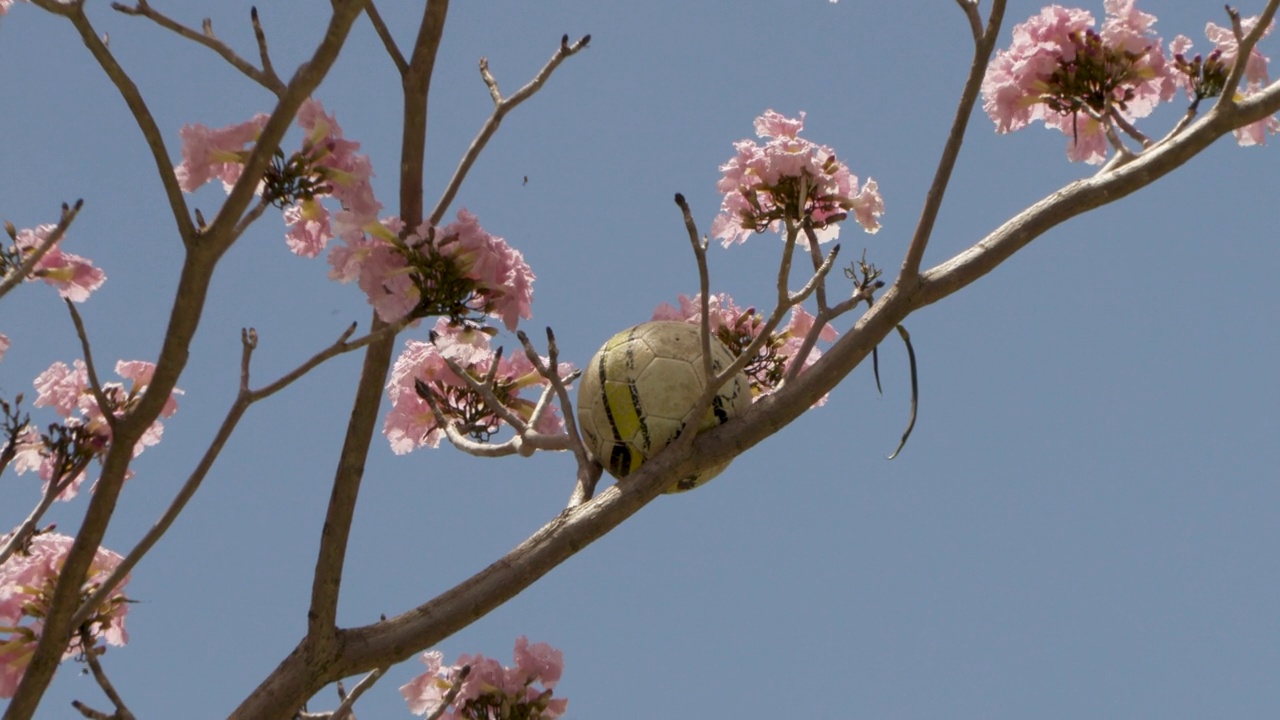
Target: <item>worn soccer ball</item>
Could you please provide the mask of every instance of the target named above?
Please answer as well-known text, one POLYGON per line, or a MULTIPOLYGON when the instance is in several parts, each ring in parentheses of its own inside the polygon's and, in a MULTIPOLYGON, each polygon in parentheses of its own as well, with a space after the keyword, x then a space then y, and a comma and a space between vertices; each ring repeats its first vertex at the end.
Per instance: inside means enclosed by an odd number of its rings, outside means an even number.
MULTIPOLYGON (((699 326, 684 322, 656 321, 638 325, 614 335, 592 358, 579 381, 577 419, 589 451, 615 478, 625 478, 690 427, 696 433, 719 425, 751 405, 751 393, 747 377, 742 371, 719 389, 708 412, 700 418, 693 418, 694 405, 707 385, 703 368, 699 326)), ((698 487, 721 472, 728 462, 677 481, 666 493, 679 492, 698 487)), ((712 371, 718 373, 733 363, 735 357, 718 339, 711 337, 712 371)))

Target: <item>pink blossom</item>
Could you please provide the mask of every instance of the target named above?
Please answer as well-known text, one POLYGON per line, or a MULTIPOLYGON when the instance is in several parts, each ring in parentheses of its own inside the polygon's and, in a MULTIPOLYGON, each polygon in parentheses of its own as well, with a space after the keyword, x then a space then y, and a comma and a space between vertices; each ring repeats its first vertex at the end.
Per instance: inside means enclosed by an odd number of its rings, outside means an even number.
MULTIPOLYGON (((0 567, 0 625, 10 634, 0 637, 0 697, 11 697, 39 641, 55 583, 74 540, 70 537, 54 533, 41 533, 32 538, 26 549, 14 553, 0 567)), ((89 620, 93 640, 121 646, 128 642, 125 620, 129 605, 123 592, 129 580, 127 575, 89 620)), ((97 588, 123 559, 121 555, 99 547, 89 568, 81 596, 86 596, 97 588)), ((63 660, 85 651, 77 635, 68 645, 63 654, 63 660)))
POLYGON ((443 700, 451 684, 439 676, 441 670, 443 655, 438 651, 429 651, 423 653, 420 659, 427 666, 427 670, 400 688, 400 692, 404 697, 412 714, 425 716, 435 709, 443 700))
POLYGON ((563 652, 545 643, 536 643, 531 646, 525 636, 520 636, 515 643, 514 657, 519 670, 526 678, 537 678, 547 689, 553 689, 560 679, 563 669, 563 652))
POLYGON ((88 387, 88 377, 86 367, 82 361, 76 360, 74 364, 74 371, 61 362, 56 362, 35 378, 34 385, 38 394, 34 403, 35 407, 51 406, 64 418, 70 417, 77 407, 80 399, 88 387))
POLYGON ((456 221, 437 229, 425 222, 401 240, 397 237, 403 225, 394 218, 342 235, 345 246, 337 246, 330 252, 331 278, 346 282, 355 278, 382 319, 391 323, 411 312, 464 318, 473 312, 501 319, 507 329, 515 329, 519 319, 531 317, 533 273, 520 254, 502 239, 485 231, 474 215, 462 208, 456 221), (422 298, 424 288, 431 297, 422 298))
MULTIPOLYGON (((78 434, 77 449, 101 460, 110 445, 112 432, 103 410, 89 386, 87 369, 82 361, 76 360, 71 368, 57 361, 37 377, 34 383, 37 393, 35 407, 51 407, 64 418, 63 427, 78 434)), ((129 388, 120 382, 103 383, 102 391, 117 417, 133 408, 149 388, 155 365, 144 361, 119 361, 115 367, 117 374, 129 382, 129 388)), ((46 487, 59 475, 59 465, 67 459, 40 443, 37 436, 31 439, 35 446, 22 448, 23 460, 15 465, 15 471, 19 473, 37 469, 46 487)), ((137 457, 146 447, 156 445, 162 437, 163 425, 157 418, 133 446, 133 456, 137 457)), ((87 474, 82 470, 57 499, 64 500, 74 498, 87 474)), ((170 418, 177 410, 176 396, 184 393, 175 387, 161 409, 160 417, 170 418)))
MULTIPOLYGON (((753 308, 743 309, 737 306, 733 298, 726 293, 712 294, 708 299, 709 320, 708 324, 712 333, 717 333, 726 328, 739 328, 745 322, 752 326, 751 337, 757 335, 764 321, 753 308)), ((650 320, 678 320, 700 325, 702 313, 701 293, 691 297, 681 294, 678 299, 679 309, 665 302, 657 307, 650 320)))
POLYGON ((333 116, 326 113, 318 100, 308 99, 300 107, 296 117, 298 124, 305 132, 302 153, 311 158, 310 169, 324 181, 325 192, 303 201, 286 210, 285 221, 294 228, 286 236, 289 247, 296 253, 308 257, 316 256, 337 233, 365 230, 377 224, 382 205, 374 195, 370 181, 374 173, 368 157, 357 153, 360 143, 344 138, 341 127, 333 116), (332 195, 342 206, 342 228, 331 228, 329 213, 319 202, 318 198, 332 195))
POLYGON ((338 235, 343 241, 343 245, 331 247, 328 259, 330 266, 329 278, 342 283, 347 283, 360 278, 363 265, 373 249, 395 240, 403 228, 403 224, 397 216, 382 219, 367 235, 364 230, 358 229, 343 231, 339 230, 338 235))
MULTIPOLYGON (((797 207, 813 221, 820 243, 838 236, 838 221, 852 209, 856 221, 869 233, 879 230, 878 218, 884 210, 877 184, 870 178, 863 187, 846 165, 838 161, 832 149, 799 137, 805 115, 802 111, 799 118, 787 118, 771 109, 755 120, 756 136, 769 139, 762 147, 749 139, 734 143, 736 155, 719 168, 722 175, 716 186, 724 195, 720 212, 712 223, 711 233, 727 246, 766 229, 777 232, 784 221, 800 223, 797 207)), ((798 243, 807 247, 807 238, 801 237, 798 243)))
POLYGON ((241 174, 248 151, 244 146, 256 141, 269 118, 266 113, 259 113, 247 121, 215 129, 198 123, 184 125, 179 132, 182 142, 183 161, 174 170, 181 189, 185 192, 192 192, 214 178, 221 179, 225 189, 229 192, 241 174))
MULTIPOLYGON (((457 261, 464 275, 476 283, 478 292, 484 299, 484 312, 500 319, 509 330, 515 330, 520 318, 531 318, 533 271, 524 261, 521 253, 508 245, 504 239, 490 234, 481 227, 475 215, 463 208, 459 210, 456 221, 447 225, 438 232, 437 246, 441 253, 457 261)), ((417 238, 426 238, 425 227, 418 230, 417 238)))
MULTIPOLYGON (((1237 91, 1236 100, 1245 99, 1259 92, 1270 83, 1268 70, 1269 58, 1262 54, 1255 44, 1246 62, 1243 87, 1237 91)), ((1222 61, 1229 67, 1234 65, 1239 54, 1239 45, 1231 28, 1225 28, 1209 22, 1205 30, 1207 38, 1216 45, 1221 54, 1222 61)), ((1233 131, 1239 145, 1243 146, 1260 145, 1265 143, 1265 134, 1280 132, 1280 121, 1273 115, 1233 131)), ((1257 26, 1258 16, 1252 16, 1241 20, 1241 29, 1246 36, 1257 26)), ((1263 37, 1269 35, 1275 24, 1271 23, 1263 33, 1263 37)))
POLYGON ((1075 46, 1070 37, 1094 26, 1094 18, 1087 11, 1051 5, 1025 22, 1014 27, 1012 45, 1006 50, 999 50, 991 60, 982 87, 984 108, 997 124, 997 132, 1004 133, 1019 129, 1035 120, 1043 120, 1050 114, 1039 98, 1047 79, 1058 66, 1060 60, 1074 58, 1075 46))
MULTIPOLYGON (((384 432, 395 454, 404 454, 420 447, 437 447, 444 434, 444 428, 439 426, 428 402, 418 395, 415 382, 421 381, 431 389, 446 418, 476 427, 478 435, 487 436, 498 429, 501 420, 485 408, 483 399, 449 368, 446 358, 467 371, 473 379, 480 380, 488 376, 497 354, 490 348, 489 335, 477 328, 451 324, 447 318, 440 318, 433 329, 431 342, 410 340, 392 368, 387 386, 388 397, 392 406, 384 422, 384 432)), ((499 359, 495 375, 495 393, 508 409, 527 421, 532 417, 534 401, 518 395, 526 387, 542 388, 545 382, 522 351, 499 359)), ((563 432, 562 419, 548 406, 533 427, 536 431, 548 434, 563 432)), ((560 371, 566 375, 573 368, 561 365, 560 371)))
POLYGON ((1109 114, 1114 113, 1128 121, 1149 115, 1160 102, 1171 99, 1177 80, 1161 49, 1161 39, 1151 30, 1156 17, 1136 10, 1134 0, 1105 0, 1106 17, 1101 32, 1093 35, 1094 19, 1087 11, 1053 5, 1014 28, 1010 48, 995 53, 983 82, 984 107, 1001 133, 1013 131, 1039 120, 1071 137, 1067 153, 1071 160, 1099 164, 1106 158, 1109 114), (1071 84, 1081 67, 1094 76, 1110 72, 1106 97, 1097 97, 1096 85, 1084 90, 1071 84))
POLYGON ((1157 17, 1136 9, 1136 0, 1105 0, 1106 17, 1100 34, 1103 40, 1112 46, 1140 56, 1130 74, 1133 94, 1126 102, 1121 114, 1129 120, 1148 116, 1159 103, 1171 100, 1176 90, 1176 71, 1168 66, 1162 47, 1162 40, 1153 29, 1157 17))
MULTIPOLYGON (((102 270, 93 266, 92 262, 80 256, 61 251, 60 242, 49 249, 33 267, 31 277, 38 277, 56 288, 61 296, 74 302, 82 302, 105 281, 106 277, 102 270)), ((19 230, 16 234, 16 246, 25 254, 35 252, 56 229, 56 225, 45 224, 33 229, 19 230)))
POLYGON ((11 346, 11 340, 4 334, 0 333, 0 360, 11 346))
POLYGON ((330 216, 328 210, 317 200, 313 198, 302 200, 284 209, 283 214, 285 224, 290 228, 286 233, 286 243, 291 251, 304 257, 314 257, 322 251, 333 236, 330 224, 330 216))
POLYGON ((505 667, 495 660, 481 655, 464 654, 451 666, 443 666, 441 653, 435 651, 424 653, 421 658, 428 670, 400 688, 411 712, 416 715, 430 715, 439 709, 449 691, 462 682, 450 707, 443 712, 442 718, 460 720, 464 718, 525 717, 552 720, 561 716, 567 710, 567 699, 552 697, 553 689, 563 670, 563 653, 543 643, 530 644, 523 636, 517 640, 515 653, 516 667, 505 667), (459 679, 464 667, 470 668, 467 677, 459 679))
POLYGON ((409 264, 407 257, 394 246, 385 242, 374 241, 367 249, 359 266, 358 283, 382 320, 388 322, 395 322, 414 310, 418 305, 421 297, 414 280, 414 270, 409 264))

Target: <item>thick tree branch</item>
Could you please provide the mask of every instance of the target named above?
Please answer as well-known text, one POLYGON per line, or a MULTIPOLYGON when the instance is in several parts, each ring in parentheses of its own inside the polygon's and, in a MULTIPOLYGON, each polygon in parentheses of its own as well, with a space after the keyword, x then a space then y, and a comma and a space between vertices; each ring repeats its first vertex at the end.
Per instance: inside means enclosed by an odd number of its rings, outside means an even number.
MULTIPOLYGON (((1113 172, 1073 183, 1015 218, 969 250, 922 275, 919 283, 909 291, 892 285, 867 314, 810 369, 779 390, 757 402, 747 412, 714 429, 697 435, 690 443, 674 443, 627 478, 589 502, 567 510, 497 562, 428 603, 384 622, 339 632, 344 651, 336 663, 311 683, 323 683, 410 657, 419 648, 435 644, 511 598, 567 558, 629 517, 668 487, 673 479, 727 461, 780 430, 841 381, 913 310, 936 301, 973 282, 1043 232, 1066 219, 1125 196, 1169 172, 1232 129, 1280 110, 1280 85, 1242 103, 1230 112, 1211 112, 1184 135, 1113 172)), ((306 680, 300 647, 273 674, 273 690, 291 698, 305 698, 314 686, 306 680)))
MULTIPOLYGON (((382 392, 390 365, 395 335, 391 334, 368 346, 335 476, 319 546, 314 573, 306 639, 311 673, 318 673, 337 651, 335 620, 349 534, 369 448, 375 430, 382 392)), ((440 44, 448 8, 447 0, 430 0, 424 12, 409 65, 403 79, 404 103, 401 166, 400 216, 409 232, 422 222, 422 183, 429 91, 435 59, 440 44)), ((273 696, 269 689, 274 673, 242 705, 236 715, 248 718, 281 716, 291 712, 311 695, 292 701, 273 696)), ((378 331, 383 324, 374 313, 373 328, 378 331)))
POLYGON ((121 417, 113 430, 113 441, 103 462, 103 471, 55 587, 41 637, 22 680, 5 713, 4 720, 27 719, 33 715, 74 629, 69 622, 79 606, 80 588, 114 512, 135 443, 161 412, 188 360, 190 343, 199 324, 212 273, 219 257, 236 239, 230 231, 253 197, 256 184, 302 101, 312 92, 332 66, 356 17, 363 8, 363 2, 352 0, 338 4, 322 41, 310 60, 300 67, 264 130, 238 184, 232 190, 222 211, 203 237, 207 242, 192 242, 196 235, 158 130, 132 82, 118 66, 83 14, 82 3, 65 5, 47 0, 36 0, 43 8, 69 17, 89 49, 124 96, 149 143, 187 249, 163 343, 149 388, 132 411, 121 417))

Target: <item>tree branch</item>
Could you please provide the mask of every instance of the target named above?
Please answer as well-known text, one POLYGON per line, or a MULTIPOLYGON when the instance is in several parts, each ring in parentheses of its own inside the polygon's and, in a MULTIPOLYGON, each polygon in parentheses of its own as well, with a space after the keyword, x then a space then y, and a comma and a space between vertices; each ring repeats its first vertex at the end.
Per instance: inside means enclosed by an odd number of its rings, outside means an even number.
POLYGON ((53 0, 32 0, 34 4, 50 12, 67 17, 78 32, 84 44, 116 87, 132 114, 149 148, 180 235, 184 242, 190 242, 196 234, 185 199, 173 171, 174 165, 169 155, 158 127, 137 87, 117 62, 83 11, 83 2, 66 4, 53 0))
MULTIPOLYGON (((79 199, 70 207, 64 203, 61 209, 60 218, 53 231, 48 234, 40 246, 26 256, 15 270, 10 272, 0 283, 0 298, 25 280, 31 273, 36 265, 65 235, 83 205, 83 200, 79 199)), ((11 233, 16 231, 9 227, 11 233)))
MULTIPOLYGON (((962 145, 968 122, 979 94, 989 60, 997 40, 1005 8, 1005 0, 994 0, 986 28, 980 37, 975 34, 975 49, 970 71, 954 116, 952 126, 909 247, 901 268, 898 282, 912 282, 916 280, 926 247, 931 236, 948 184, 962 145)), ((972 22, 976 15, 976 7, 968 6, 966 11, 972 22)))
MULTIPOLYGON (((389 334, 367 348, 344 442, 339 458, 319 545, 314 573, 305 644, 314 669, 328 661, 337 652, 335 619, 348 539, 366 459, 376 424, 385 379, 391 363, 394 334, 389 334)), ((429 87, 448 9, 447 0, 431 0, 424 10, 408 70, 403 79, 404 101, 404 124, 402 137, 400 215, 409 233, 422 222, 422 182, 429 87)), ((273 673, 246 699, 238 713, 254 703, 267 703, 272 711, 258 710, 240 716, 254 718, 281 715, 294 711, 306 698, 288 706, 262 694, 272 681, 273 673)), ((374 312, 372 326, 376 331, 384 325, 374 312)))
POLYGON ((241 177, 218 216, 201 237, 208 242, 193 242, 196 235, 155 123, 132 82, 118 66, 83 14, 83 3, 66 5, 48 0, 34 0, 43 8, 69 17, 89 49, 123 95, 149 144, 187 250, 162 346, 149 388, 132 410, 120 418, 113 432, 113 441, 103 462, 103 471, 57 581, 39 644, 5 713, 4 720, 30 719, 49 683, 73 631, 70 620, 78 608, 80 588, 111 519, 137 441, 160 413, 189 358, 189 348, 200 320, 212 273, 220 256, 236 239, 230 231, 253 197, 256 184, 302 101, 313 91, 331 67, 357 15, 363 8, 363 2, 349 0, 336 8, 324 38, 310 60, 300 67, 260 136, 241 177))
POLYGON ((241 57, 227 45, 217 38, 213 31, 212 21, 208 17, 204 20, 202 32, 183 25, 151 7, 146 0, 138 0, 132 7, 119 2, 112 2, 111 7, 122 14, 145 17, 160 26, 215 52, 241 73, 279 97, 284 93, 286 86, 276 74, 271 64, 265 38, 255 7, 251 9, 251 20, 263 66, 260 70, 241 57))
POLYGON ((552 73, 563 60, 586 47, 590 40, 590 34, 570 45, 565 34, 560 46, 542 69, 523 87, 510 97, 502 99, 492 75, 488 73, 487 60, 481 59, 481 73, 495 101, 495 109, 465 153, 429 219, 432 225, 437 225, 446 212, 471 167, 489 140, 499 127, 504 116, 539 90, 550 77, 552 73))
POLYGON ((373 1, 369 0, 366 10, 367 15, 374 27, 376 32, 398 72, 403 77, 408 71, 408 64, 398 47, 387 26, 383 20, 373 1))

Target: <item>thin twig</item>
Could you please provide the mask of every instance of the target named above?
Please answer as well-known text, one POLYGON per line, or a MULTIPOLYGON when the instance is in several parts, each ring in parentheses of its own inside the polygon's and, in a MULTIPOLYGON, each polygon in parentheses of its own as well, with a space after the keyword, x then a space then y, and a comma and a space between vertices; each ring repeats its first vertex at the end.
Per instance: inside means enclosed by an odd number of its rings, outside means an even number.
POLYGON ((431 714, 426 717, 426 720, 439 720, 448 706, 452 704, 461 690, 465 680, 469 674, 471 669, 471 665, 464 665, 452 680, 452 687, 449 689, 441 700, 440 704, 431 714))
POLYGON ((388 54, 400 75, 404 76, 408 70, 408 64, 404 56, 399 49, 387 26, 382 18, 373 1, 369 0, 366 7, 366 13, 374 27, 376 33, 381 40, 388 54))
POLYGON ((90 389, 108 425, 114 432, 119 420, 115 414, 115 409, 105 395, 93 359, 89 340, 81 317, 73 302, 69 299, 63 299, 71 316, 83 353, 90 389))
MULTIPOLYGON (((565 34, 559 47, 550 59, 532 80, 510 97, 503 99, 495 99, 495 108, 465 153, 428 220, 432 226, 438 225, 454 198, 471 167, 489 140, 499 127, 505 115, 542 88, 558 65, 566 58, 586 47, 590 40, 590 34, 570 45, 565 34)), ((490 88, 492 93, 496 88, 496 81, 490 88)))
MULTIPOLYGON (((975 33, 975 47, 971 68, 955 112, 951 128, 930 187, 896 284, 917 282, 924 253, 930 238, 953 170, 959 154, 969 120, 984 79, 988 63, 997 39, 1005 8, 1006 0, 994 0, 986 27, 979 38, 975 33)), ((965 6, 966 15, 977 12, 975 8, 965 6)), ((970 14, 970 21, 975 23, 974 14, 970 14)))
POLYGON ((330 714, 330 720, 345 720, 352 715, 352 709, 355 703, 363 693, 374 685, 383 675, 387 671, 386 666, 372 671, 363 678, 343 697, 340 705, 330 714))
POLYGON ((395 326, 385 326, 381 329, 354 340, 348 340, 357 326, 353 323, 328 347, 314 355, 293 370, 257 390, 252 390, 249 386, 251 357, 258 344, 257 330, 250 328, 242 330, 242 351, 240 365, 240 386, 236 398, 203 456, 164 512, 90 597, 82 603, 73 619, 73 623, 82 623, 108 596, 165 534, 197 491, 242 417, 251 405, 280 391, 328 359, 361 348, 398 330, 395 326))
MULTIPOLYGON (((1108 116, 1112 123, 1138 142, 1145 148, 1149 147, 1153 144, 1152 140, 1135 126, 1124 118, 1122 114, 1115 108, 1111 108, 1108 116)), ((1127 147, 1124 152, 1128 152, 1127 147)))
MULTIPOLYGON (((4 545, 0 547, 0 566, 19 548, 25 546, 30 537, 36 534, 36 526, 45 513, 65 490, 73 484, 80 475, 84 473, 92 458, 85 457, 64 472, 55 472, 48 482, 41 500, 19 527, 8 535, 4 545)), ((64 462, 59 462, 57 467, 62 468, 64 462)))
MULTIPOLYGON (((262 66, 262 73, 268 78, 280 82, 271 61, 265 33, 260 21, 259 15, 256 6, 251 6, 251 23, 259 50, 259 55, 262 66)), ((281 84, 281 93, 283 90, 283 84, 281 84)))
POLYGON ((534 427, 544 411, 547 402, 553 397, 559 401, 562 413, 565 430, 571 441, 570 445, 574 450, 575 458, 586 461, 586 452, 582 445, 577 431, 573 405, 568 398, 567 385, 581 376, 582 370, 574 370, 564 377, 560 375, 559 349, 552 328, 546 327, 548 360, 544 362, 527 336, 523 331, 517 331, 516 335, 524 350, 527 358, 541 377, 547 381, 550 392, 544 392, 531 414, 530 427, 534 427))
POLYGON ((18 268, 13 271, 0 282, 0 298, 7 294, 10 290, 23 282, 32 272, 36 265, 63 237, 83 205, 83 199, 78 199, 70 208, 65 202, 62 206, 59 221, 38 247, 24 257, 18 268))
POLYGON ((212 21, 206 18, 203 23, 203 31, 198 31, 174 20, 150 6, 147 0, 138 0, 132 7, 118 1, 111 4, 112 9, 126 15, 144 17, 184 38, 204 46, 215 52, 240 72, 277 96, 282 96, 287 86, 275 73, 270 62, 265 36, 258 18, 256 8, 251 9, 251 21, 263 66, 261 70, 255 67, 217 38, 212 29, 212 21))
POLYGON ((710 294, 709 271, 706 254, 708 243, 705 237, 699 238, 696 225, 686 200, 682 194, 676 193, 675 202, 680 208, 695 258, 699 276, 700 298, 700 350, 702 362, 703 377, 709 379, 714 377, 710 347, 710 294))
POLYGON ((978 4, 976 0, 955 0, 965 14, 969 22, 973 39, 976 45, 981 43, 982 35, 982 31, 981 18, 978 12, 978 4))
POLYGON ((99 651, 94 645, 94 641, 87 626, 81 625, 79 631, 83 655, 95 680, 116 709, 115 713, 110 717, 114 720, 135 720, 134 716, 107 677, 97 658, 99 651))
MULTIPOLYGON (((815 299, 819 312, 825 311, 828 307, 825 291, 825 273, 817 274, 824 264, 824 259, 820 253, 819 242, 814 229, 811 215, 806 215, 802 222, 802 228, 806 236, 808 248, 812 265, 817 277, 821 278, 815 286, 815 299)), ((835 245, 831 258, 827 260, 828 266, 834 258, 834 254, 838 253, 839 245, 835 245)))

